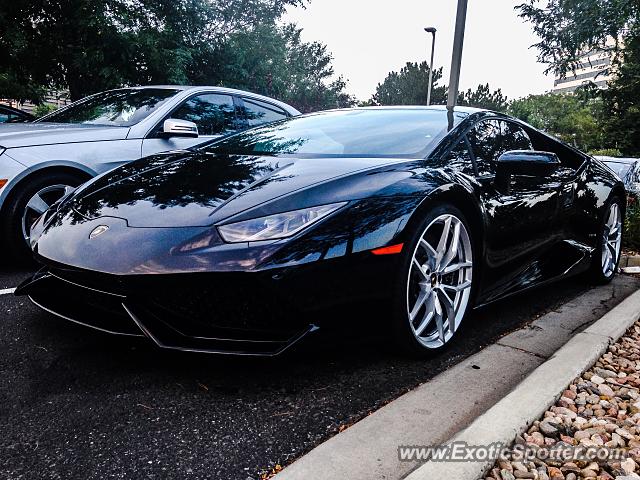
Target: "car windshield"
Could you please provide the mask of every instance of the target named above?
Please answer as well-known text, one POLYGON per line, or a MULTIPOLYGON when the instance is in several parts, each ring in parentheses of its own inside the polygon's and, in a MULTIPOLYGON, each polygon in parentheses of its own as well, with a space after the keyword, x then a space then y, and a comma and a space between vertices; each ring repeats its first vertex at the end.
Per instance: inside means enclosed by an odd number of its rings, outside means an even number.
POLYGON ((613 162, 609 161, 610 162, 605 162, 621 179, 625 179, 631 170, 632 164, 628 163, 617 162, 613 162))
MULTIPOLYGON (((364 109, 338 110, 296 117, 249 130, 200 147, 208 152, 248 155, 344 156, 414 157, 423 159, 435 140, 449 129, 449 118, 446 110, 425 109, 393 109, 373 108, 364 109)), ((459 123, 467 114, 456 112, 453 116, 453 126, 459 123)))
POLYGON ((144 88, 146 89, 122 89, 100 93, 75 102, 67 107, 43 117, 39 122, 65 123, 113 126, 131 126, 143 120, 162 104, 179 92, 178 89, 144 88))

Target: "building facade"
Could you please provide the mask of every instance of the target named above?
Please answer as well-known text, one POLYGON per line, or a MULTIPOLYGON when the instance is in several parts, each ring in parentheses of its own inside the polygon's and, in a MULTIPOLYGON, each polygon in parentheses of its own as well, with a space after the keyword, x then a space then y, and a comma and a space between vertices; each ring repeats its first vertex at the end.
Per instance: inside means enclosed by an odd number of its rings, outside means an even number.
MULTIPOLYGON (((558 93, 566 93, 575 91, 577 88, 585 84, 592 83, 601 88, 606 88, 607 84, 612 78, 612 69, 613 55, 612 51, 595 49, 587 52, 580 57, 578 67, 575 71, 563 78, 558 76, 555 78, 553 92, 558 93)), ((611 39, 606 45, 613 47, 614 43, 611 39)))
MULTIPOLYGON (((69 96, 68 91, 64 90, 50 90, 45 96, 44 103, 51 105, 56 109, 71 103, 69 96)), ((7 99, 0 99, 0 104, 4 104, 16 108, 23 110, 31 114, 37 105, 29 101, 21 103, 15 100, 7 99)))

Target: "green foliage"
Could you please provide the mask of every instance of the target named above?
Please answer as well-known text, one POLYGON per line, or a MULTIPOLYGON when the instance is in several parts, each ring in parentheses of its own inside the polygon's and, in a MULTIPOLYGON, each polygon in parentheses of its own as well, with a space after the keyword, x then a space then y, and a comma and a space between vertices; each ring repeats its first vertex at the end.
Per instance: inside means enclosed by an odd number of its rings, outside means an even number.
POLYGON ((606 115, 603 119, 607 136, 613 144, 627 156, 640 157, 640 30, 627 37, 625 50, 622 58, 623 62, 618 66, 616 76, 610 84, 608 89, 603 92, 603 97, 606 115))
POLYGON ((625 156, 640 156, 640 109, 638 105, 640 98, 640 2, 636 0, 528 0, 517 7, 521 16, 533 24, 534 30, 541 40, 536 46, 539 51, 539 60, 549 65, 548 71, 564 75, 576 69, 581 53, 596 48, 612 51, 614 57, 613 69, 614 79, 602 94, 602 109, 597 117, 602 125, 607 145, 620 149, 625 156), (615 40, 614 45, 609 44, 611 39, 615 40))
POLYGON ((590 150, 588 153, 593 156, 598 156, 619 157, 623 157, 623 155, 621 151, 617 149, 613 148, 608 149, 590 150))
POLYGON ((539 60, 549 65, 549 71, 565 75, 578 67, 580 54, 593 48, 608 49, 607 40, 611 38, 618 39, 623 37, 627 31, 637 29, 640 16, 640 3, 636 0, 528 0, 517 7, 521 17, 533 24, 535 33, 542 40, 534 46, 539 50, 539 60))
POLYGON ((306 0, 65 0, 54 2, 46 0, 14 0, 0 4, 0 97, 41 102, 46 88, 68 88, 73 101, 94 92, 127 85, 162 84, 203 84, 239 86, 280 96, 305 110, 348 104, 353 100, 344 93, 345 81, 341 78, 334 79, 330 55, 323 44, 302 42, 298 29, 292 26, 276 27, 287 6, 304 6, 306 0))
POLYGON ((277 26, 273 25, 265 25, 248 32, 239 32, 230 36, 222 56, 224 60, 216 70, 206 70, 205 73, 210 81, 275 97, 293 105, 301 111, 306 112, 329 108, 353 106, 355 99, 343 92, 347 84, 342 77, 335 78, 331 55, 327 50, 326 46, 318 42, 305 43, 301 39, 301 30, 294 25, 277 26))
POLYGON ((628 206, 625 224, 625 233, 623 237, 623 246, 627 249, 635 251, 640 251, 640 202, 636 199, 632 204, 628 206))
POLYGON ((598 98, 591 98, 577 94, 558 94, 548 93, 540 95, 533 95, 513 101, 509 104, 508 113, 585 151, 607 147, 602 129, 597 119, 601 106, 602 100, 598 98))
MULTIPOLYGON (((369 101, 359 103, 361 106, 374 105, 426 105, 428 92, 429 72, 429 66, 426 61, 419 64, 409 62, 398 72, 394 71, 390 72, 382 83, 378 84, 375 94, 369 101)), ((478 86, 475 90, 469 89, 465 92, 460 92, 458 98, 458 104, 497 111, 505 111, 507 106, 507 99, 502 93, 500 89, 492 92, 488 84, 478 86)), ((438 68, 433 75, 433 89, 431 99, 431 104, 436 105, 446 104, 448 91, 446 87, 438 84, 442 77, 442 68, 438 68)))
POLYGON ((55 105, 47 103, 42 103, 40 104, 39 104, 33 109, 32 114, 37 118, 39 118, 57 109, 55 105))
MULTIPOLYGON (((426 105, 427 101, 429 74, 429 66, 426 61, 419 64, 408 62, 399 72, 393 71, 389 73, 383 82, 377 85, 375 93, 369 103, 375 105, 426 105)), ((433 88, 431 98, 431 103, 435 105, 446 103, 446 87, 438 85, 442 75, 442 68, 433 71, 433 88)))
POLYGON ((508 101, 507 97, 503 95, 501 89, 492 92, 488 83, 479 85, 475 90, 469 89, 465 92, 459 92, 457 103, 460 105, 486 109, 499 112, 507 111, 508 101))

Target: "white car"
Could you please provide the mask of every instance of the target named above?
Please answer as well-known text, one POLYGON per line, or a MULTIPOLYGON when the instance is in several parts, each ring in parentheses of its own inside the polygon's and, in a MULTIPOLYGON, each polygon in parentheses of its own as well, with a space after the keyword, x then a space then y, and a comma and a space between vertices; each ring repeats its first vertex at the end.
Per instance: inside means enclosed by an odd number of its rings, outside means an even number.
POLYGON ((45 210, 68 192, 89 179, 125 163, 153 154, 169 150, 183 149, 251 127, 301 114, 295 108, 273 99, 248 92, 217 87, 165 86, 148 86, 113 90, 96 94, 75 102, 32 123, 0 124, 0 220, 2 227, 2 239, 15 258, 29 255, 28 244, 31 225, 45 210))

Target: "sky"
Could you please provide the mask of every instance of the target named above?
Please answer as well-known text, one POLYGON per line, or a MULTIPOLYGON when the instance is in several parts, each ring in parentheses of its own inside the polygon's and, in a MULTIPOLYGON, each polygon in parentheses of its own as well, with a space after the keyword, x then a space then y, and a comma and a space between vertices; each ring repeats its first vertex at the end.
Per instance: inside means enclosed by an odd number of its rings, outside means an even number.
MULTIPOLYGON (((437 28, 435 66, 444 66, 443 84, 448 84, 456 12, 457 0, 312 0, 306 8, 289 8, 284 20, 297 23, 302 28, 304 41, 321 41, 333 54, 335 71, 349 80, 347 91, 361 100, 369 99, 374 92, 377 84, 383 81, 389 71, 400 69, 408 61, 416 62, 430 59, 431 36, 422 29, 429 26, 437 28)), ((545 66, 536 61, 537 50, 529 47, 538 41, 530 25, 518 17, 513 7, 524 0, 469 0, 460 83, 460 89, 474 88, 481 83, 489 83, 492 90, 499 88, 511 99, 549 91, 553 85, 553 77, 544 75, 545 66)))

